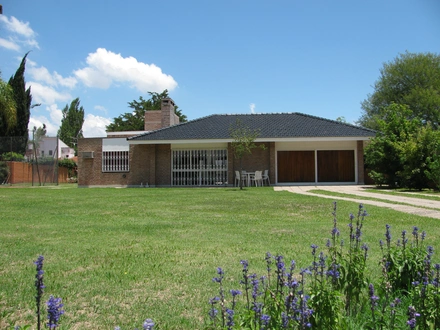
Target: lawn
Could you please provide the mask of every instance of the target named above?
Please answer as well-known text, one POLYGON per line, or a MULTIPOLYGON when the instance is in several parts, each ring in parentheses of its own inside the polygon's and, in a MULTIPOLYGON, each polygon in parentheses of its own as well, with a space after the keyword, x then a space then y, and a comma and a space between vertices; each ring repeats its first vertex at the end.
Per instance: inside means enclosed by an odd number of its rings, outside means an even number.
MULTIPOLYGON (((208 300, 217 294, 218 287, 212 281, 219 266, 225 269, 227 288, 240 289, 241 259, 249 260, 251 272, 264 273, 266 252, 284 255, 287 260, 294 259, 299 267, 307 267, 311 262, 311 243, 324 248, 333 224, 332 203, 327 199, 274 191, 268 187, 239 190, 235 188, 178 188, 86 189, 54 187, 0 188, 1 213, 0 220, 0 328, 15 325, 35 324, 35 267, 33 263, 41 253, 45 258, 44 263, 45 301, 52 294, 63 299, 65 314, 61 318, 62 329, 113 329, 117 324, 123 329, 139 328, 145 318, 152 318, 160 329, 204 329, 209 307, 208 300)), ((368 216, 365 223, 363 240, 370 246, 370 268, 372 276, 378 276, 379 240, 384 238, 385 224, 390 224, 395 239, 403 229, 411 232, 413 225, 428 232, 426 241, 436 249, 440 246, 440 227, 434 219, 419 217, 367 205, 368 216)), ((348 213, 357 213, 358 204, 342 201, 337 203, 340 234, 347 236, 348 213)), ((435 254, 434 261, 439 262, 435 254)))

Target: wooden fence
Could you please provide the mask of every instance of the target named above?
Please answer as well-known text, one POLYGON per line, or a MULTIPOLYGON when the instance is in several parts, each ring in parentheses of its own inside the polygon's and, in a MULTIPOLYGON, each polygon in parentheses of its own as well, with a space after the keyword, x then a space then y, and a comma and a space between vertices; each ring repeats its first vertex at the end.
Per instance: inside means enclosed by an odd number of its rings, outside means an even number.
POLYGON ((52 165, 48 165, 38 164, 38 172, 36 164, 21 162, 7 161, 10 173, 8 179, 6 183, 11 184, 30 183, 39 184, 40 180, 42 184, 64 183, 68 183, 68 169, 64 167, 60 167, 56 164, 52 165), (58 181, 56 180, 58 175, 58 181))

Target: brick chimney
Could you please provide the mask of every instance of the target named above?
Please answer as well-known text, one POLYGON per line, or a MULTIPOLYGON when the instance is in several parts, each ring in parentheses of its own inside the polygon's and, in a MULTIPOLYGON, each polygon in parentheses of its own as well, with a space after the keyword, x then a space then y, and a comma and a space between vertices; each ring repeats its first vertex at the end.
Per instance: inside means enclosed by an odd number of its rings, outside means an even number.
POLYGON ((161 103, 161 110, 145 111, 144 127, 145 131, 151 131, 179 124, 179 117, 175 113, 174 109, 175 105, 174 101, 170 98, 164 98, 161 103))

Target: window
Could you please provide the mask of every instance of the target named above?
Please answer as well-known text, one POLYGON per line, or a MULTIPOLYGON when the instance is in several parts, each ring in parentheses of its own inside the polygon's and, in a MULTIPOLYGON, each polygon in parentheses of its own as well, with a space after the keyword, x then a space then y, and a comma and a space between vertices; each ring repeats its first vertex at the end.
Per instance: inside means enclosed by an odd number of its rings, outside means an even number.
POLYGON ((104 151, 102 154, 102 172, 129 172, 129 151, 104 151))
POLYGON ((53 153, 52 150, 49 150, 49 156, 52 156, 53 153))
POLYGON ((102 153, 102 172, 129 172, 129 148, 128 141, 124 138, 103 138, 102 153))
POLYGON ((227 149, 221 149, 219 150, 173 150, 172 157, 172 186, 208 186, 223 185, 227 184, 227 179, 228 175, 227 168, 227 149))

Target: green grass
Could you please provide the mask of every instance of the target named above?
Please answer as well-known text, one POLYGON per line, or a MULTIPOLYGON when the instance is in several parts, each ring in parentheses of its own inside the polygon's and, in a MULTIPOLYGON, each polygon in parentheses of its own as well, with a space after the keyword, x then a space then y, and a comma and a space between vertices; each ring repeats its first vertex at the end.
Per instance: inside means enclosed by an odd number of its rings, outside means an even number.
MULTIPOLYGON (((113 329, 116 324, 125 329, 140 327, 144 318, 152 318, 160 329, 202 329, 209 309, 208 300, 218 293, 216 284, 212 282, 218 266, 225 268, 227 289, 240 287, 241 259, 248 259, 251 272, 264 273, 264 253, 283 254, 287 260, 295 259, 299 268, 308 266, 311 262, 310 244, 315 244, 324 247, 332 226, 332 203, 328 199, 275 191, 269 187, 240 190, 235 188, 99 189, 79 189, 62 187, 0 188, 1 215, 0 220, 0 328, 15 325, 35 324, 34 282, 35 270, 33 263, 40 254, 44 255, 45 300, 52 294, 63 299, 65 314, 61 319, 62 329, 113 329)), ((368 216, 364 228, 364 240, 370 247, 370 269, 372 276, 379 276, 377 263, 380 252, 378 241, 384 238, 385 224, 390 224, 394 237, 398 237, 403 229, 411 231, 413 225, 428 232, 427 244, 440 248, 440 227, 435 219, 415 216, 367 205, 368 216)), ((347 234, 348 214, 357 212, 358 205, 350 202, 338 201, 339 228, 343 237, 347 234)))

